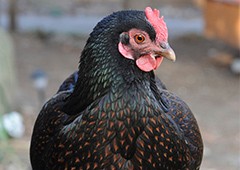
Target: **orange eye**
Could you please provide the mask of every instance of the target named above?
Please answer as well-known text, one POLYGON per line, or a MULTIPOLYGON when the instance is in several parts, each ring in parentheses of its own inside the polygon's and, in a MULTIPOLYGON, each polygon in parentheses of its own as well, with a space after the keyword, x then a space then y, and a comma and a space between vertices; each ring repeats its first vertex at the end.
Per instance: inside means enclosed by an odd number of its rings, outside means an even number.
POLYGON ((139 44, 144 42, 145 40, 145 36, 141 34, 138 34, 134 36, 135 42, 139 44))

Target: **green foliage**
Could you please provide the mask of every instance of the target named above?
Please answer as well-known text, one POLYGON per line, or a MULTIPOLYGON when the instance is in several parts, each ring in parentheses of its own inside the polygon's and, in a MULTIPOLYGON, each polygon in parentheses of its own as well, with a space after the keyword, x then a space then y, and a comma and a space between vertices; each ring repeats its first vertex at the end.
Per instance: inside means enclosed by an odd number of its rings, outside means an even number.
POLYGON ((2 121, 3 123, 2 119, 2 115, 0 112, 0 140, 1 142, 6 141, 7 141, 8 137, 8 136, 4 128, 3 127, 2 121))
POLYGON ((12 96, 14 92, 14 82, 15 78, 14 73, 13 56, 14 54, 13 49, 13 45, 10 36, 5 31, 0 28, 0 74, 0 114, 2 114, 10 111, 10 107, 9 105, 12 98, 12 96))

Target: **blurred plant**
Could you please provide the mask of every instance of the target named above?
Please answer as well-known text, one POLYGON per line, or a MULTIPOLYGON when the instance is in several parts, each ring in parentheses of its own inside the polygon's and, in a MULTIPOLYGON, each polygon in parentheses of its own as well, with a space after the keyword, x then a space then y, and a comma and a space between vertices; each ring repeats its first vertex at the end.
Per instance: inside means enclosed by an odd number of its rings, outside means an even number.
MULTIPOLYGON (((18 156, 17 158, 15 151, 11 145, 10 146, 9 139, 9 134, 8 134, 3 122, 4 122, 4 114, 3 116, 0 112, 0 169, 17 169, 21 170, 24 169, 20 160, 18 156)), ((16 128, 15 125, 14 128, 16 128)))
MULTIPOLYGON (((14 92, 16 88, 15 89, 16 82, 15 84, 14 63, 13 58, 14 54, 14 50, 13 45, 11 38, 8 33, 3 30, 0 27, 0 61, 1 59, 0 66, 0 169, 8 170, 12 169, 16 169, 20 170, 24 169, 21 167, 23 167, 19 157, 17 156, 16 155, 15 151, 11 144, 9 139, 11 135, 9 135, 7 130, 4 126, 4 118, 5 120, 5 126, 6 124, 6 119, 8 122, 8 126, 10 125, 11 128, 15 130, 15 129, 19 130, 15 123, 9 123, 10 121, 8 120, 16 120, 14 117, 8 115, 7 113, 11 112, 12 108, 12 102, 8 102, 14 100, 14 92)), ((17 115, 18 119, 22 115, 17 115)), ((24 133, 20 133, 22 134, 18 136, 20 136, 24 133)))

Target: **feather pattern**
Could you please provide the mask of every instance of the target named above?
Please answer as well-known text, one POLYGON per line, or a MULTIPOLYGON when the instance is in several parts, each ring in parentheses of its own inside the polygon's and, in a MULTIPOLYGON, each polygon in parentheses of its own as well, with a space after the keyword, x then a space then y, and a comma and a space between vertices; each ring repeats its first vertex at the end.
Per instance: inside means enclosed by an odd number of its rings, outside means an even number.
POLYGON ((188 107, 182 100, 172 93, 170 93, 159 79, 155 77, 153 72, 144 72, 137 68, 134 62, 121 56, 117 49, 117 45, 120 33, 132 28, 138 28, 148 32, 152 40, 156 36, 153 27, 147 22, 143 12, 139 11, 123 11, 112 14, 101 21, 94 29, 90 36, 82 53, 79 66, 79 71, 74 73, 67 79, 63 82, 58 91, 43 107, 36 121, 33 132, 30 151, 31 159, 33 170, 56 169, 132 169, 140 170, 143 169, 199 169, 202 157, 203 146, 201 137, 197 123, 191 111, 188 107))

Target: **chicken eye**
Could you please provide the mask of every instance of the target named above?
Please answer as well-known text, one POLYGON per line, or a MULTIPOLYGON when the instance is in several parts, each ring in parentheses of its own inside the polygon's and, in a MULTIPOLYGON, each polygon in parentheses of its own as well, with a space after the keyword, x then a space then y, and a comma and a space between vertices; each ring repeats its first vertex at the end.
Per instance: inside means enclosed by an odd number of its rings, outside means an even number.
POLYGON ((145 40, 145 36, 141 34, 136 35, 134 36, 135 42, 139 44, 144 42, 145 40))

